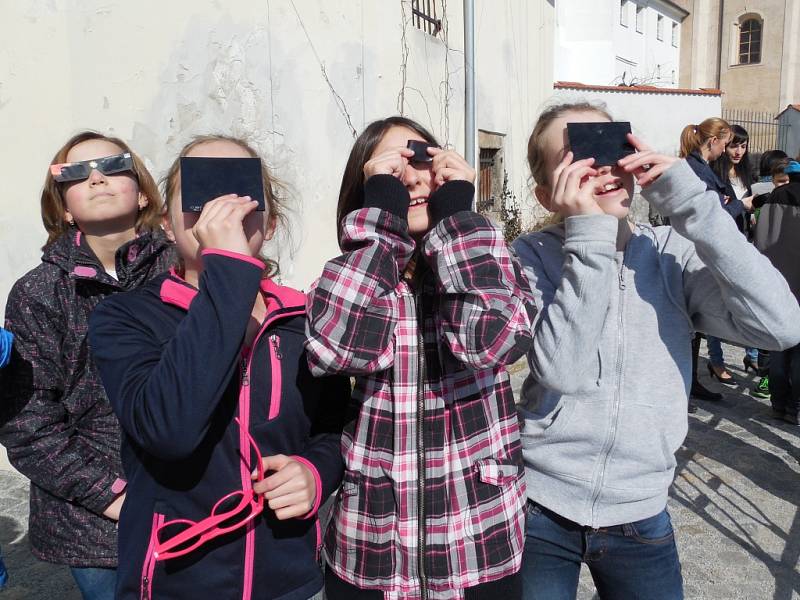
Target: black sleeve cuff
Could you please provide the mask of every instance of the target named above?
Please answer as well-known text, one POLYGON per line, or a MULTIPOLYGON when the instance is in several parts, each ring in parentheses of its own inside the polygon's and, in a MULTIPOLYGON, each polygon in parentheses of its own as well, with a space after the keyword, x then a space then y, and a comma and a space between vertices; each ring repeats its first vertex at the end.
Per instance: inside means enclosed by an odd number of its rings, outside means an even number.
POLYGON ((374 207, 391 212, 402 220, 407 222, 410 199, 408 191, 400 180, 391 175, 381 174, 371 176, 366 182, 364 188, 364 207, 374 207))
POLYGON ((429 199, 429 212, 432 226, 444 219, 458 212, 472 210, 472 203, 475 192, 475 188, 473 184, 467 181, 461 180, 454 180, 445 183, 433 193, 429 199))

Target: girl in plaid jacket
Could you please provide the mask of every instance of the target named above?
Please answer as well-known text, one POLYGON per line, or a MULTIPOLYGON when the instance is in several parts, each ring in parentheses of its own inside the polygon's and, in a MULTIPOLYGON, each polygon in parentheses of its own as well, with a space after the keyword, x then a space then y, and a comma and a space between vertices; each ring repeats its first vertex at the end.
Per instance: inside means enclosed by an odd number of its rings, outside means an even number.
POLYGON ((346 470, 324 541, 327 563, 326 590, 329 600, 369 598, 402 599, 519 598, 519 571, 523 540, 525 495, 516 412, 505 366, 523 355, 530 343, 529 289, 499 227, 471 210, 475 173, 457 152, 440 149, 432 135, 412 120, 394 117, 371 123, 356 141, 346 166, 337 211, 341 256, 329 261, 308 296, 307 351, 313 374, 345 373, 355 377, 351 418, 341 442, 346 470), (422 142, 425 150, 408 149, 409 141, 422 142))

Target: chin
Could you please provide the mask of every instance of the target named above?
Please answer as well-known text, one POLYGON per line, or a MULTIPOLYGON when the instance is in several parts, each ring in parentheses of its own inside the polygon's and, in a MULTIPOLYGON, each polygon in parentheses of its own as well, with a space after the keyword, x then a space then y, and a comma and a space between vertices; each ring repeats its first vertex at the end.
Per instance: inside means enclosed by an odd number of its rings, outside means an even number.
POLYGON ((620 219, 626 218, 629 214, 631 201, 630 196, 623 187, 613 194, 606 194, 602 196, 595 196, 596 201, 604 213, 620 219))

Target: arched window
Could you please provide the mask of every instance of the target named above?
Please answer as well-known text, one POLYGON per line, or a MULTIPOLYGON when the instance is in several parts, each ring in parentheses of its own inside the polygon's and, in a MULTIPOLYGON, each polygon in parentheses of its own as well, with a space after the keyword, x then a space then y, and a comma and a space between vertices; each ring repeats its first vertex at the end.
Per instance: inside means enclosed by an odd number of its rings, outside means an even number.
POLYGON ((748 18, 740 24, 739 33, 738 64, 750 64, 759 63, 761 59, 761 53, 763 22, 755 18, 748 18))

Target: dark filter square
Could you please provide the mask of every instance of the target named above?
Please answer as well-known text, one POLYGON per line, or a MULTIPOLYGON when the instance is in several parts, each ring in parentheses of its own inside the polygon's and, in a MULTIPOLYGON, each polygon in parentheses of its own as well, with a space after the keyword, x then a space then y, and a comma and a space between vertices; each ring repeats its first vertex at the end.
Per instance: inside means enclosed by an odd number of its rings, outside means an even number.
POLYGON ((581 122, 579 123, 567 123, 567 129, 570 149, 573 153, 575 161, 590 158, 595 158, 594 166, 613 166, 622 158, 635 152, 633 146, 628 142, 626 134, 631 133, 630 122, 599 122, 593 123, 581 122))
POLYGON ((180 161, 182 208, 183 212, 201 212, 205 203, 218 197, 229 194, 237 194, 241 196, 249 196, 258 202, 257 211, 265 211, 265 202, 260 158, 228 158, 182 157, 180 161))

